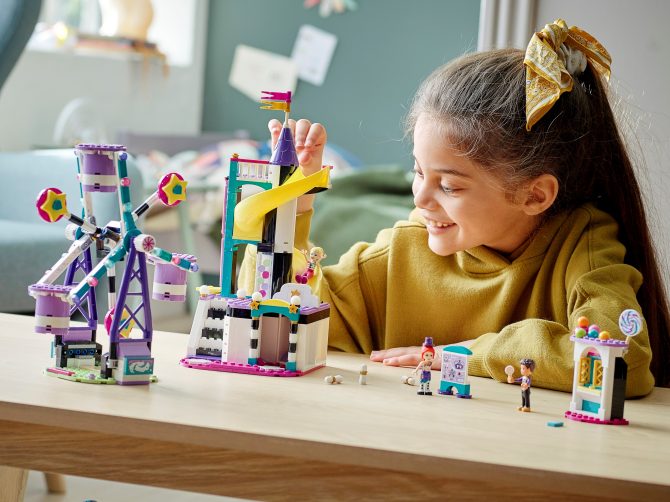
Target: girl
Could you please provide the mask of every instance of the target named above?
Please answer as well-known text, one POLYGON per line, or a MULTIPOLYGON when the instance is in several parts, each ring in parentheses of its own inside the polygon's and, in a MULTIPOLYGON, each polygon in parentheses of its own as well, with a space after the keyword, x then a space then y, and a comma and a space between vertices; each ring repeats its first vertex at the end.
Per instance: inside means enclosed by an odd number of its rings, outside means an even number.
MULTIPOLYGON (((626 359, 628 366, 627 396, 648 394, 654 385, 667 385, 670 318, 637 181, 609 104, 603 81, 609 74, 609 55, 590 35, 559 20, 534 36, 527 53, 512 49, 466 55, 436 70, 419 88, 408 115, 408 132, 413 133, 415 212, 392 228, 381 231, 374 243, 357 243, 333 266, 316 269, 313 288, 331 307, 329 346, 343 351, 371 353, 371 359, 390 365, 416 366, 420 360, 420 342, 431 335, 439 345, 466 343, 472 351, 470 374, 505 381, 504 367, 511 361, 529 357, 537 362, 534 385, 570 392, 573 372, 571 330, 580 316, 586 316, 612 333, 618 333, 617 321, 621 310, 642 307, 646 329, 632 340, 626 359)), ((327 134, 322 125, 303 120, 294 125, 296 146, 305 175, 318 170, 327 134)), ((295 244, 298 249, 307 248, 313 194, 299 199, 295 244)), ((239 283, 251 283, 255 250, 249 248, 239 283)), ((277 120, 268 124, 275 142, 282 127, 277 120)), ((305 260, 296 252, 296 269, 303 269, 305 260)))

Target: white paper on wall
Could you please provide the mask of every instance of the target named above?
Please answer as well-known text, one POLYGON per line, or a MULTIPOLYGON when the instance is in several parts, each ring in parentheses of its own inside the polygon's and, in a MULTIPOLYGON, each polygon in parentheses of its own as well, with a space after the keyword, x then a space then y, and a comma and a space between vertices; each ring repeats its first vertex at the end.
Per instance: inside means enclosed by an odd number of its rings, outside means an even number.
POLYGON ((319 86, 323 84, 330 65, 335 48, 337 44, 337 37, 333 34, 322 30, 310 25, 303 25, 299 30, 293 50, 292 55, 292 59, 296 64, 298 71, 298 77, 302 80, 319 86))
POLYGON ((261 95, 261 91, 276 90, 295 92, 297 81, 297 67, 291 58, 241 44, 236 47, 229 78, 229 84, 253 100, 259 102, 261 95))

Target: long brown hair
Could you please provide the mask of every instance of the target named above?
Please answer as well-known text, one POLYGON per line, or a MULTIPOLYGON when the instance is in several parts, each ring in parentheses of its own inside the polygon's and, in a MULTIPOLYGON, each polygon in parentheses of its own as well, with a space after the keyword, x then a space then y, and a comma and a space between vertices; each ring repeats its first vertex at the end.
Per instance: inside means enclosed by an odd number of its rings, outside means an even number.
POLYGON ((524 53, 513 48, 466 55, 435 70, 421 86, 407 116, 407 132, 412 131, 420 114, 428 114, 465 156, 487 169, 494 170, 512 194, 521 183, 545 173, 553 174, 559 182, 559 193, 548 213, 553 214, 590 202, 613 216, 619 224, 619 240, 626 246, 625 262, 641 272, 645 281, 636 295, 645 315, 653 357, 651 367, 657 385, 666 386, 670 385, 670 370, 667 363, 670 356, 670 313, 647 220, 640 187, 609 102, 605 85, 600 77, 590 66, 576 78, 573 90, 562 95, 552 108, 528 133, 525 129, 525 82, 524 53))

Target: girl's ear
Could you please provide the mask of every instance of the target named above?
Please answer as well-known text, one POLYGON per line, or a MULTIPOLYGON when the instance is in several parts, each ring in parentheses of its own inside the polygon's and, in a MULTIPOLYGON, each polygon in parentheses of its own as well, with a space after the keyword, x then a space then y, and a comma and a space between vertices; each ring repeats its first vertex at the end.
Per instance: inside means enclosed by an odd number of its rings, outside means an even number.
POLYGON ((526 188, 526 199, 523 203, 523 208, 525 213, 532 216, 540 214, 549 209, 555 200, 558 194, 559 184, 555 176, 548 174, 542 174, 530 182, 526 188))

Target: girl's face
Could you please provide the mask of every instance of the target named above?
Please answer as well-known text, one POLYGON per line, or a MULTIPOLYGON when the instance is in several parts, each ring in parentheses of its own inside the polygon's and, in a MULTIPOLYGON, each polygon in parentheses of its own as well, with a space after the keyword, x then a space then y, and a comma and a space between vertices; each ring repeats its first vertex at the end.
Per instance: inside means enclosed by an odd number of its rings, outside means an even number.
POLYGON ((499 180, 472 161, 463 156, 448 143, 430 118, 424 114, 419 117, 414 132, 415 177, 413 183, 414 203, 425 219, 428 232, 428 244, 431 250, 439 255, 444 256, 483 245, 503 253, 510 253, 519 247, 529 236, 538 223, 537 217, 526 214, 523 209, 523 204, 510 201, 499 180))

